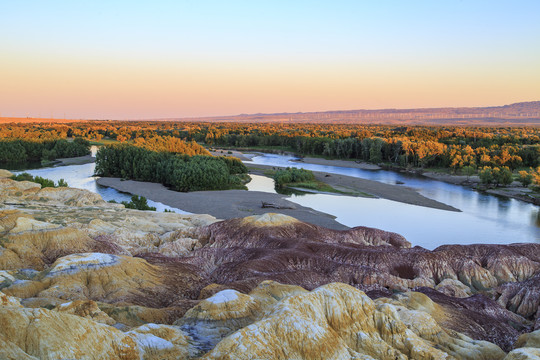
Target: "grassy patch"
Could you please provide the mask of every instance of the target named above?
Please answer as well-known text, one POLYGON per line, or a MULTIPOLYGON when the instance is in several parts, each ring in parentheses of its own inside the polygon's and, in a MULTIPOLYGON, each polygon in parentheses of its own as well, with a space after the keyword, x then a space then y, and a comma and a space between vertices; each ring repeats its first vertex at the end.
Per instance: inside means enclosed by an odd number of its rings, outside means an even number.
POLYGON ((302 182, 290 183, 286 185, 289 187, 301 188, 319 191, 323 192, 327 192, 342 193, 342 192, 323 182, 322 182, 316 180, 312 181, 302 182))
POLYGON ((342 195, 355 196, 368 197, 373 198, 374 196, 370 194, 360 191, 353 190, 349 191, 340 190, 335 188, 330 185, 320 181, 316 180, 312 181, 292 183, 286 184, 287 189, 288 188, 302 189, 313 190, 318 192, 333 193, 342 195))
POLYGON ((265 176, 273 178, 276 173, 276 170, 273 170, 267 169, 263 171, 263 173, 265 176))
POLYGON ((106 138, 102 138, 104 139, 90 141, 90 145, 94 145, 98 146, 105 145, 116 144, 120 143, 118 140, 114 139, 106 138))

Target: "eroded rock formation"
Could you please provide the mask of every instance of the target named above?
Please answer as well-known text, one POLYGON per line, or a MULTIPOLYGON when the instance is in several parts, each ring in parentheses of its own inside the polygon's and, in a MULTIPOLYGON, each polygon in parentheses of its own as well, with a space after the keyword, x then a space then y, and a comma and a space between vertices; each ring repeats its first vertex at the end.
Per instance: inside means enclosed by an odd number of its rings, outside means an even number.
POLYGON ((443 246, 431 251, 410 245, 401 235, 363 227, 342 231, 330 230, 275 213, 223 221, 204 215, 185 215, 137 211, 104 202, 96 195, 79 189, 41 189, 38 184, 9 180, 9 173, 0 171, 0 354, 0 358, 15 359, 61 358, 148 359, 206 358, 211 359, 275 358, 324 359, 533 359, 539 352, 539 329, 540 279, 540 244, 443 246))

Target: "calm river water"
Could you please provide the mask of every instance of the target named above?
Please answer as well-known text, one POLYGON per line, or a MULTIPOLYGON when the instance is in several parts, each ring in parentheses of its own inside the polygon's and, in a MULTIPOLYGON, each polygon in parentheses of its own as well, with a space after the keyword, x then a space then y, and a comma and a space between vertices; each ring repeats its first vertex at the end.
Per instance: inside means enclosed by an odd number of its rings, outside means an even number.
MULTIPOLYGON (((11 171, 14 173, 28 172, 34 176, 39 176, 50 179, 56 182, 60 179, 64 179, 70 187, 85 189, 99 194, 105 201, 114 200, 118 202, 131 200, 131 194, 122 193, 114 189, 100 186, 96 182, 97 177, 93 177, 95 167, 95 163, 87 164, 51 167, 35 169, 30 169, 22 171, 11 171)), ((165 209, 175 211, 176 213, 189 214, 189 213, 180 209, 174 208, 155 201, 147 200, 150 206, 156 207, 157 211, 163 212, 165 209)), ((95 156, 97 149, 96 145, 91 147, 92 155, 95 156)))
MULTIPOLYGON (((393 184, 415 188, 423 195, 462 210, 462 212, 453 212, 400 203, 391 200, 317 194, 292 195, 289 200, 336 216, 338 221, 348 226, 368 226, 399 233, 406 237, 412 244, 431 249, 444 244, 496 243, 503 244, 519 242, 540 242, 540 216, 538 207, 518 200, 502 198, 474 191, 464 187, 433 180, 425 177, 382 170, 367 170, 310 164, 295 162, 293 157, 289 156, 267 154, 253 157, 250 163, 277 166, 297 167, 311 170, 358 177, 393 184)), ((249 185, 250 189, 273 192, 273 183, 263 177, 255 178, 249 185)))
MULTIPOLYGON (((540 218, 538 206, 511 199, 506 199, 477 192, 460 186, 448 184, 423 177, 382 170, 368 170, 308 164, 295 162, 293 157, 273 154, 265 154, 253 157, 250 163, 277 166, 301 167, 306 169, 358 177, 393 184, 402 182, 404 186, 415 188, 425 196, 453 206, 463 211, 459 213, 411 205, 383 199, 364 198, 319 194, 291 195, 288 200, 336 216, 338 221, 348 226, 368 226, 399 233, 406 237, 412 244, 431 249, 444 244, 496 243, 503 244, 519 242, 540 242, 540 218)), ((96 164, 85 164, 28 170, 27 172, 57 181, 61 178, 65 179, 71 187, 83 188, 99 194, 106 200, 129 201, 130 195, 97 185, 92 175, 96 164)), ((248 184, 249 190, 274 192, 273 180, 260 176, 252 176, 253 181, 248 184)), ((148 200, 149 204, 161 211, 167 209, 182 213, 187 212, 148 200)))

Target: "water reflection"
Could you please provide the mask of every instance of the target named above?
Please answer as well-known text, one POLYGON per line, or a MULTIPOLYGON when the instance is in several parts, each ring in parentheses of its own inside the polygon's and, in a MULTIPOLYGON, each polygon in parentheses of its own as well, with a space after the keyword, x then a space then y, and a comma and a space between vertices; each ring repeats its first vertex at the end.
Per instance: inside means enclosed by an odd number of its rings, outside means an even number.
POLYGON ((13 172, 28 169, 36 169, 41 168, 43 167, 41 163, 42 162, 25 162, 21 163, 2 163, 1 166, 2 169, 5 169, 13 172))
MULTIPOLYGON (((430 249, 445 244, 540 242, 540 215, 538 207, 517 200, 502 198, 414 175, 404 174, 381 170, 376 171, 290 162, 291 157, 270 154, 254 157, 252 163, 276 166, 289 166, 302 167, 312 170, 359 177, 390 183, 402 182, 404 186, 420 189, 420 193, 426 196, 451 205, 464 211, 459 213, 411 205, 388 200, 320 194, 291 195, 288 199, 301 205, 336 216, 336 220, 350 227, 359 226, 370 226, 400 233, 415 245, 419 245, 430 249)), ((109 188, 100 187, 92 176, 96 164, 89 164, 27 170, 27 172, 57 181, 61 178, 65 179, 70 186, 89 190, 100 194, 104 200, 129 201, 131 196, 109 188)), ((273 180, 263 176, 252 175, 252 181, 247 184, 248 190, 275 193, 273 180)), ((149 200, 149 204, 161 211, 168 209, 181 213, 186 212, 149 200)))
POLYGON ((253 158, 251 163, 278 166, 300 167, 311 170, 358 177, 388 183, 402 182, 404 186, 415 188, 425 196, 453 206, 463 211, 458 213, 410 205, 383 199, 372 199, 316 194, 301 196, 292 195, 289 200, 336 216, 338 221, 348 226, 369 226, 400 233, 415 245, 431 248, 444 244, 497 243, 532 242, 540 242, 540 216, 537 206, 512 199, 498 197, 478 192, 459 186, 437 181, 413 174, 405 174, 382 170, 368 170, 318 165, 293 162, 294 157, 271 154, 264 154, 253 158))
MULTIPOLYGON (((113 200, 118 202, 131 200, 131 194, 122 193, 112 188, 99 186, 96 182, 97 177, 93 177, 95 167, 95 163, 88 163, 90 164, 63 166, 28 170, 23 171, 27 172, 34 176, 39 176, 50 179, 56 182, 61 179, 65 179, 70 187, 85 189, 98 194, 106 201, 113 200)), ((157 211, 162 212, 166 209, 183 214, 190 214, 180 209, 174 208, 155 201, 148 200, 149 206, 156 207, 157 211)), ((20 173, 21 171, 14 173, 20 173)))
POLYGON ((268 177, 264 176, 254 175, 250 175, 251 179, 252 180, 248 183, 246 185, 249 191, 258 191, 272 193, 276 193, 274 186, 274 180, 268 177))
POLYGON ((531 221, 535 223, 536 223, 536 225, 540 227, 540 211, 538 210, 537 210, 531 213, 531 221))

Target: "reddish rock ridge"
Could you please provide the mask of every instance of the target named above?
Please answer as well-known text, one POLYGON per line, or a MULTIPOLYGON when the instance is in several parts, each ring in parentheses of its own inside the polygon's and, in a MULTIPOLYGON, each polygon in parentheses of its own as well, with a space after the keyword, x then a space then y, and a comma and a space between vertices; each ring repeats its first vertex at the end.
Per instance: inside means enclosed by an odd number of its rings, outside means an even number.
POLYGON ((223 248, 232 247, 255 248, 264 245, 268 245, 268 239, 294 239, 299 242, 310 241, 331 244, 387 245, 408 248, 412 245, 402 236, 396 233, 384 231, 379 229, 366 227, 357 227, 347 230, 334 230, 303 222, 286 215, 271 213, 267 213, 262 215, 228 220, 212 224, 200 230, 199 240, 206 246, 223 248))
POLYGON ((527 318, 534 318, 535 320, 534 330, 540 329, 540 274, 537 275, 527 280, 520 282, 513 282, 504 284, 497 288, 498 303, 512 311, 527 318))
MULTIPOLYGON (((249 339, 272 339, 274 347, 248 347, 251 356, 282 348, 288 338, 301 340, 320 335, 333 340, 330 350, 336 354, 373 354, 374 358, 403 359, 444 358, 441 351, 458 359, 503 359, 505 351, 513 350, 507 360, 534 353, 539 331, 530 333, 538 324, 538 309, 540 301, 540 244, 443 246, 431 251, 410 245, 402 236, 376 229, 357 228, 346 231, 330 230, 281 215, 269 214, 217 222, 209 216, 154 213, 124 209, 85 195, 81 200, 73 189, 56 191, 43 201, 35 199, 36 185, 4 180, 8 192, 0 192, 0 300, 0 317, 14 326, 0 329, 0 358, 21 358, 26 351, 33 356, 53 358, 82 358, 70 351, 86 351, 91 348, 101 349, 102 358, 127 358, 117 351, 122 343, 134 358, 160 359, 198 357, 206 353, 209 358, 243 358, 248 354, 234 352, 238 337, 245 339, 247 347, 249 339), (89 330, 103 346, 95 347, 78 340, 85 328, 89 330), (37 319, 48 320, 22 334, 16 331, 37 319), (80 327, 70 334, 60 325, 51 333, 50 326, 56 323, 80 327), (296 320, 316 321, 319 328, 298 327, 296 320), (69 347, 62 347, 54 340, 61 335, 68 339, 69 347), (380 319, 367 328, 363 315, 380 319), (363 309, 364 314, 347 319, 354 309, 363 309), (366 329, 371 332, 369 341, 352 341, 366 335, 366 329), (342 332, 345 322, 354 333, 342 332)), ((286 347, 289 354, 299 351, 304 359, 318 358, 319 351, 306 351, 286 347)))

